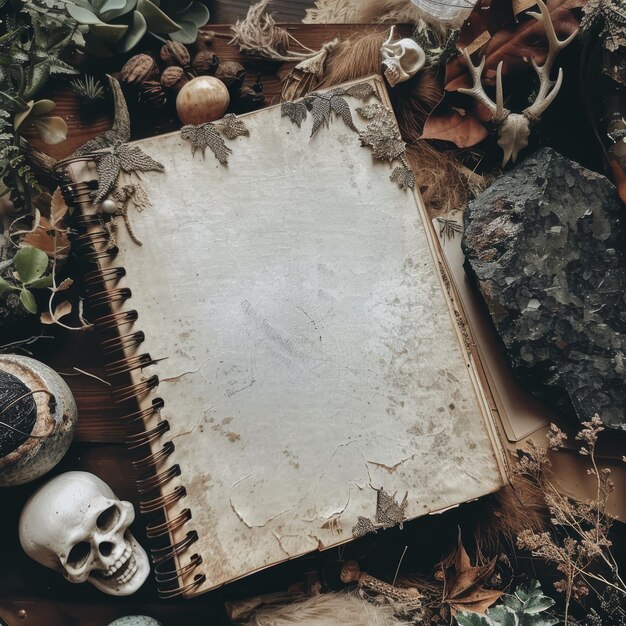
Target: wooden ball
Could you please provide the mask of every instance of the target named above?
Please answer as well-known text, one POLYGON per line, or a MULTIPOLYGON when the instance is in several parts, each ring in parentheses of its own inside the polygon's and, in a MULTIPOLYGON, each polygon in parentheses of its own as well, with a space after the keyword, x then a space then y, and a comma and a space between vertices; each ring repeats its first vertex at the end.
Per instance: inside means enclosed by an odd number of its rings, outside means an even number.
POLYGON ((176 106, 178 117, 183 124, 200 124, 221 118, 226 111, 230 102, 229 92, 223 82, 212 76, 198 76, 183 86, 176 99, 176 106))

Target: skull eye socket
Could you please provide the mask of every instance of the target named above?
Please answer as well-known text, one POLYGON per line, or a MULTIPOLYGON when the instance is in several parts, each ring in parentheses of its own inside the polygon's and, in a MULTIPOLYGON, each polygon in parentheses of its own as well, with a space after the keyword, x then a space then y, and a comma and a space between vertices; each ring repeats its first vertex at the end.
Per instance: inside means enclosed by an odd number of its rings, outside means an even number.
POLYGON ((120 513, 118 509, 114 504, 100 513, 96 521, 96 524, 99 529, 104 531, 112 529, 117 522, 120 516, 120 513))
POLYGON ((74 545, 67 557, 67 563, 74 568, 78 568, 86 562, 91 553, 91 546, 86 540, 74 545))

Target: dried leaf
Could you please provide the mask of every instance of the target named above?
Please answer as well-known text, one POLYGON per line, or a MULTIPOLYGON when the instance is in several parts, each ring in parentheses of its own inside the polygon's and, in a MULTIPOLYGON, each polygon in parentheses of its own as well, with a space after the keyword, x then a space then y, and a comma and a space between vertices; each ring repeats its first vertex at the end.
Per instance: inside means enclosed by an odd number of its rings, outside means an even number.
POLYGON ((51 223, 55 226, 62 220, 69 210, 68 205, 66 204, 61 192, 60 187, 57 187, 52 196, 50 208, 51 223))
MULTIPOLYGON (((510 0, 480 0, 475 6, 469 18, 462 28, 457 45, 460 50, 471 45, 476 37, 488 31, 491 35, 484 45, 479 48, 478 56, 486 55, 483 83, 489 85, 494 85, 498 63, 503 60, 503 75, 509 74, 520 70, 532 70, 529 59, 533 58, 540 65, 545 61, 547 49, 547 39, 543 25, 535 19, 525 14, 520 14, 516 20, 512 13, 510 0)), ((585 6, 586 0, 547 0, 547 6, 557 34, 561 40, 568 36, 578 28, 579 20, 576 14, 571 10, 585 6)), ((445 86, 446 91, 456 91, 462 87, 471 87, 471 80, 462 55, 450 60, 446 67, 445 86)))
POLYGON ((40 315, 40 320, 42 324, 48 324, 46 325, 54 324, 58 320, 72 312, 73 308, 72 304, 68 301, 63 301, 56 306, 52 316, 48 310, 40 315))
POLYGON ((70 278, 65 278, 54 290, 55 294, 57 292, 64 291, 68 289, 72 286, 74 281, 70 278))
POLYGON ((70 244, 66 233, 62 230, 57 229, 47 218, 41 217, 37 227, 23 238, 24 242, 33 247, 43 251, 50 257, 56 257, 58 259, 66 258, 69 252, 70 244))
POLYGON ((495 568, 496 558, 484 565, 472 566, 470 559, 463 545, 460 530, 459 532, 457 548, 453 565, 444 571, 445 588, 444 602, 450 606, 453 612, 457 610, 471 611, 482 613, 502 596, 503 592, 495 590, 485 589, 483 585, 487 582, 492 575, 495 568))
POLYGON ((466 112, 464 116, 454 109, 441 112, 435 112, 429 116, 425 123, 423 133, 421 139, 433 139, 449 141, 453 143, 460 148, 466 148, 474 146, 486 138, 489 134, 487 130, 473 112, 466 112))

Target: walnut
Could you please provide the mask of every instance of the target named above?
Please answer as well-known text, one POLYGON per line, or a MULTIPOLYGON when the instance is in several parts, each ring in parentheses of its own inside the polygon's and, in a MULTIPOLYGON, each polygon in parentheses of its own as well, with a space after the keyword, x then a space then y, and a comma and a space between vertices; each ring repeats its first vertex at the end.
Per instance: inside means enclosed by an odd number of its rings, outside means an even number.
POLYGON ((245 77, 245 70, 241 64, 233 61, 226 61, 221 63, 220 63, 215 73, 215 77, 220 79, 226 85, 229 90, 239 90, 243 85, 245 77))
POLYGON ((164 70, 161 76, 161 84, 164 88, 178 90, 182 88, 189 80, 187 75, 183 68, 176 66, 170 66, 164 70))
POLYGON ((207 75, 212 73, 219 64, 219 57, 210 51, 204 50, 197 53, 194 57, 192 63, 192 68, 197 75, 207 75))
POLYGON ((181 43, 169 40, 163 45, 160 51, 160 57, 166 65, 170 66, 173 65, 185 68, 190 65, 190 54, 186 47, 181 43))
POLYGON ((139 54, 130 58, 121 69, 120 74, 120 79, 124 82, 130 84, 140 84, 147 80, 154 78, 158 75, 158 68, 154 59, 149 54, 139 54))

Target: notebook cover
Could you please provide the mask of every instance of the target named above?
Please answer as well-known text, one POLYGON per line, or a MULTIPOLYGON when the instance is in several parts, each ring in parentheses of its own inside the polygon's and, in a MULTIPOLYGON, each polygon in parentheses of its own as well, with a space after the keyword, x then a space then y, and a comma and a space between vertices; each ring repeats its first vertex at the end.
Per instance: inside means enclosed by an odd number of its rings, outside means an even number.
MULTIPOLYGON (((132 324, 123 311, 136 310, 139 318, 119 336, 141 329, 144 341, 125 350, 125 363, 132 363, 132 385, 123 386, 119 398, 137 394, 146 432, 131 441, 150 446, 156 472, 141 484, 148 510, 160 509, 167 520, 150 524, 148 535, 168 534, 168 546, 156 554, 176 558, 177 581, 161 573, 157 578, 190 597, 313 550, 335 547, 370 529, 387 527, 494 492, 506 482, 505 465, 484 394, 448 295, 437 244, 418 191, 410 187, 396 124, 382 79, 372 76, 309 101, 309 109, 270 107, 241 117, 247 133, 225 141, 228 163, 220 163, 210 149, 195 151, 179 132, 131 143, 164 165, 164 172, 142 172, 139 180, 151 204, 140 212, 129 206, 128 218, 142 246, 136 245, 119 219, 116 258, 99 252, 105 244, 94 238, 100 275, 117 281, 109 288, 107 330, 112 320, 132 324), (121 280, 108 268, 125 267, 121 280)), ((70 166, 75 181, 94 178, 94 165, 81 161, 70 166)), ((97 208, 83 203, 84 214, 93 215, 97 208)), ((138 178, 134 175, 118 180, 118 186, 138 178)))

